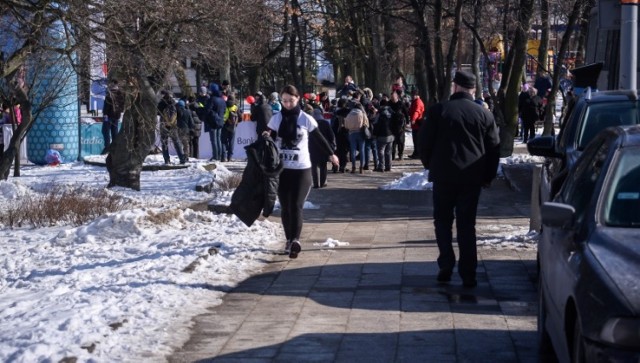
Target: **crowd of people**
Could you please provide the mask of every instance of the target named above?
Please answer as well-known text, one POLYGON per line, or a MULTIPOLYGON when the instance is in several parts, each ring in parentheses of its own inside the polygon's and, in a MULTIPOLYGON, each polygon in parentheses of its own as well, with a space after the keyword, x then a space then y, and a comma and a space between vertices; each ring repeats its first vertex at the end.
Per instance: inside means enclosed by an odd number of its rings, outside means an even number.
MULTIPOLYGON (((401 160, 406 157, 418 158, 416 152, 405 156, 405 132, 411 130, 415 146, 417 132, 423 119, 425 107, 416 88, 409 93, 405 92, 402 77, 398 79, 388 94, 382 93, 375 95, 370 88, 359 88, 350 76, 346 76, 343 84, 336 92, 336 97, 331 100, 327 91, 318 94, 308 93, 300 97, 300 105, 307 114, 312 115, 321 126, 326 138, 334 149, 339 161, 332 170, 335 174, 348 172, 362 174, 368 170, 379 172, 391 171, 393 160, 401 160)), ((259 92, 247 98, 251 104, 251 119, 255 121, 258 134, 263 132, 272 116, 282 110, 277 93, 272 93, 268 98, 259 92)), ((326 185, 326 160, 315 160, 313 186, 322 188, 326 185)))
MULTIPOLYGON (((339 158, 338 164, 331 169, 333 173, 363 173, 368 170, 379 172, 391 171, 393 161, 419 157, 415 151, 410 155, 405 155, 405 132, 410 131, 415 146, 417 133, 424 116, 425 107, 417 89, 407 93, 402 78, 398 78, 389 93, 374 94, 370 88, 358 88, 351 76, 347 76, 343 85, 336 92, 336 97, 331 99, 327 92, 302 94, 299 102, 303 111, 320 123, 322 132, 339 158)), ((213 82, 207 86, 201 86, 197 96, 175 100, 169 91, 162 91, 158 109, 160 120, 160 139, 165 162, 170 163, 168 144, 170 140, 181 163, 186 163, 189 157, 198 158, 198 139, 203 131, 208 133, 212 150, 211 161, 230 161, 233 157, 233 143, 236 124, 243 119, 243 111, 239 106, 236 94, 227 81, 220 83, 213 82)), ((283 111, 281 95, 276 91, 268 95, 258 92, 245 98, 250 105, 250 120, 255 122, 257 136, 264 132, 273 116, 283 111)), ((117 83, 110 88, 103 113, 106 117, 103 129, 106 153, 112 137, 113 126, 118 124, 121 116, 116 105, 119 94, 117 83)), ((313 155, 313 187, 320 188, 326 186, 327 160, 320 160, 313 155)))

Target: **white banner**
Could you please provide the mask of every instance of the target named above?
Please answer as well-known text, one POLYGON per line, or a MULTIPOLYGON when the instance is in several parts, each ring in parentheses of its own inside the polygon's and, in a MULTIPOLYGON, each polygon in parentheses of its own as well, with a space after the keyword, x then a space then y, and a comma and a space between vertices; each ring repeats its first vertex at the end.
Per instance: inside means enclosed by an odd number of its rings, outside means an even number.
POLYGON ((238 124, 236 128, 235 134, 235 138, 233 155, 233 159, 240 160, 244 160, 247 158, 246 153, 244 147, 251 144, 257 140, 256 126, 256 122, 252 121, 243 121, 238 124))

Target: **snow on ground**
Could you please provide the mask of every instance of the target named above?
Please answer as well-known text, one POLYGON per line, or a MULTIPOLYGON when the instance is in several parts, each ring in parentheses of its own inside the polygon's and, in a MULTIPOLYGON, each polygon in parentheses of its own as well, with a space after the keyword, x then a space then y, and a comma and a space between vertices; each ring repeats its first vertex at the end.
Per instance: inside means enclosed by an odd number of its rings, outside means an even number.
MULTIPOLYGON (((229 171, 222 166, 211 172, 204 169, 205 162, 195 162, 185 169, 142 172, 141 192, 120 188, 111 189, 112 194, 127 198, 136 206, 132 209, 104 215, 82 226, 72 227, 63 225, 44 228, 0 228, 0 361, 32 362, 41 361, 59 361, 65 357, 77 357, 79 361, 138 361, 161 360, 174 346, 188 340, 191 318, 219 302, 225 292, 260 269, 283 239, 280 225, 267 221, 257 221, 250 229, 233 216, 192 211, 184 206, 210 200, 213 195, 193 191, 197 183, 224 177, 229 171)), ((21 196, 47 191, 52 187, 98 189, 108 184, 104 167, 70 163, 56 167, 24 166, 21 177, 0 183, 0 210, 19 203, 21 196)), ((151 155, 147 164, 163 163, 151 155)))
POLYGON ((326 248, 330 248, 332 249, 338 247, 343 247, 348 246, 351 244, 349 242, 345 242, 337 240, 331 238, 327 238, 325 242, 321 243, 315 243, 312 245, 317 246, 318 246, 326 248))
POLYGON ((538 156, 533 156, 529 154, 512 154, 514 155, 504 158, 500 158, 500 164, 506 164, 508 165, 521 164, 543 163, 546 158, 538 156))
MULTIPOLYGON (((223 165, 231 165, 236 170, 242 170, 242 163, 217 164, 216 170, 208 171, 204 160, 198 160, 182 169, 143 171, 140 192, 118 187, 107 190, 113 195, 124 198, 132 204, 129 209, 104 215, 81 226, 58 225, 41 228, 0 226, 0 361, 25 362, 47 361, 56 362, 66 357, 75 357, 80 361, 158 361, 188 339, 191 318, 220 303, 224 293, 261 269, 265 261, 280 249, 284 238, 280 225, 264 220, 247 227, 235 217, 191 210, 188 206, 213 201, 219 204, 227 204, 232 192, 219 190, 211 194, 194 191, 196 185, 219 181, 232 173, 223 165)), ((26 165, 21 170, 21 176, 0 182, 0 212, 14 207, 26 197, 39 195, 51 190, 101 190, 108 184, 108 176, 104 167, 75 162, 54 167, 26 165)), ((502 227, 495 230, 479 232, 480 244, 506 248, 529 248, 531 240, 523 229, 502 227)), ((384 187, 388 189, 430 189, 426 170, 408 174, 384 187)), ((348 243, 329 238, 319 246, 330 248, 348 247, 348 243)), ((164 164, 161 156, 152 154, 144 163, 150 167, 164 164)), ((308 201, 304 208, 321 208, 308 201)), ((103 162, 105 157, 97 156, 90 161, 103 162)))
POLYGON ((393 181, 390 183, 381 187, 381 189, 392 190, 432 190, 432 183, 428 182, 428 170, 422 170, 417 172, 409 173, 405 172, 401 178, 393 181))

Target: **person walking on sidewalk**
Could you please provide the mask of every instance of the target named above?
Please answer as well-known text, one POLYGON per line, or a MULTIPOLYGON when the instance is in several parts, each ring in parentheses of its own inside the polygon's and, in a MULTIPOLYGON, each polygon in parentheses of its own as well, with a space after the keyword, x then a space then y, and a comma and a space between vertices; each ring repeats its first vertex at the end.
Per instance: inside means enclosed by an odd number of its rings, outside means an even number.
POLYGON ((392 159, 395 160, 397 151, 398 160, 403 160, 403 156, 405 144, 405 128, 409 116, 407 108, 401 99, 398 92, 392 92, 391 97, 388 104, 392 111, 393 119, 392 118, 391 128, 394 138, 392 145, 392 159))
POLYGON ((337 165, 338 159, 330 145, 321 133, 316 120, 310 115, 301 110, 299 92, 293 85, 283 87, 280 97, 283 108, 281 112, 272 116, 263 134, 271 135, 276 141, 284 168, 280 176, 278 190, 278 196, 281 206, 281 219, 287 241, 285 247, 285 252, 289 254, 289 258, 296 258, 301 250, 300 239, 303 223, 303 206, 312 184, 311 165, 311 159, 309 149, 309 142, 314 143, 322 148, 332 164, 337 165))
POLYGON ((463 281, 463 287, 476 287, 477 252, 475 227, 478 202, 482 187, 488 187, 496 175, 499 159, 499 138, 496 124, 493 115, 483 107, 474 102, 474 92, 477 78, 473 74, 465 71, 457 71, 453 81, 454 90, 449 100, 435 105, 428 109, 426 119, 418 135, 421 161, 424 167, 429 170, 429 181, 433 182, 433 191, 434 223, 439 255, 437 261, 440 269, 436 281, 443 283, 449 282, 457 259, 452 244, 452 226, 455 217, 457 221, 457 238, 460 255, 458 265, 458 272, 463 281))
MULTIPOLYGON (((309 150, 311 159, 312 173, 313 188, 324 188, 327 184, 327 172, 328 174, 327 163, 328 159, 325 151, 321 146, 321 144, 313 142, 309 144, 309 150)), ((330 145, 333 151, 335 152, 336 146, 335 136, 331 128, 330 122, 324 118, 324 114, 320 108, 317 108, 312 111, 312 115, 317 122, 319 130, 330 145)))
POLYGON ((418 141, 417 137, 421 123, 422 123, 425 107, 423 102, 420 97, 419 91, 417 89, 413 89, 411 93, 412 97, 412 101, 410 107, 409 113, 410 125, 411 123, 412 140, 414 147, 413 153, 408 157, 416 160, 419 156, 417 151, 418 149, 418 141))

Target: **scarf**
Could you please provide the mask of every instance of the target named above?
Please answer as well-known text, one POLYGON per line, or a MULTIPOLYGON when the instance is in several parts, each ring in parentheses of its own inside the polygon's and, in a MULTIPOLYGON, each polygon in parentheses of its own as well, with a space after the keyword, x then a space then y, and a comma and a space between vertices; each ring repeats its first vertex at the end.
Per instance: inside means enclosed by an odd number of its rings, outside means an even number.
POLYGON ((297 121, 301 111, 300 105, 298 105, 290 110, 283 108, 281 111, 282 121, 279 127, 278 132, 279 137, 283 140, 285 144, 295 141, 297 137, 297 121))

